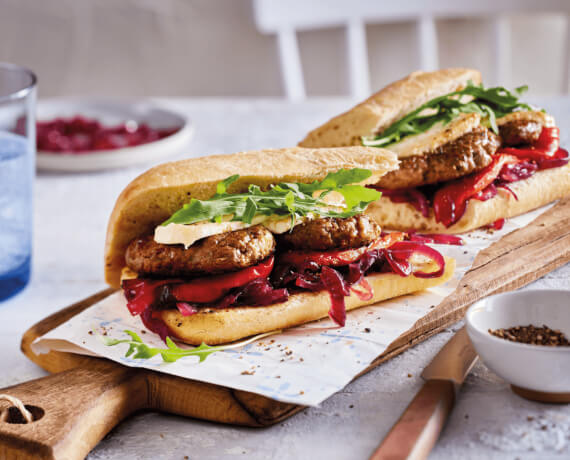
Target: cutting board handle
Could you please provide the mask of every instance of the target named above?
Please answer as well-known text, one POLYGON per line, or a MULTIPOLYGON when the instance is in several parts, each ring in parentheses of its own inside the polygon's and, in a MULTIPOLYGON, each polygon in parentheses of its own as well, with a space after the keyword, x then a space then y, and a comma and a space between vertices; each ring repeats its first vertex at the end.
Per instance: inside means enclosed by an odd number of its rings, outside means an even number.
MULTIPOLYGON (((0 392, 20 399, 26 407, 34 415, 35 421, 28 424, 18 423, 19 411, 10 410, 11 417, 6 421, 0 421, 0 459, 33 459, 68 460, 83 459, 100 440, 123 419, 133 412, 148 406, 149 395, 146 372, 98 360, 91 367, 81 367, 3 389, 0 392)), ((4 410, 9 404, 1 403, 4 410)))

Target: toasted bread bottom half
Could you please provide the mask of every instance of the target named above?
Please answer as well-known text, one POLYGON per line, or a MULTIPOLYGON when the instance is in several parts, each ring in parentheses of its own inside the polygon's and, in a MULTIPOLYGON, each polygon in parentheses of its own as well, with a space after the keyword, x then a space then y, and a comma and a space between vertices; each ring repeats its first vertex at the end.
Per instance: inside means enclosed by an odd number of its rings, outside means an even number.
POLYGON ((432 209, 430 209, 430 216, 426 218, 411 205, 407 203, 393 203, 388 197, 382 197, 367 208, 366 213, 372 216, 384 229, 407 230, 412 229, 434 233, 464 233, 492 223, 501 218, 507 218, 516 216, 540 207, 570 194, 570 164, 560 167, 539 171, 529 178, 508 184, 518 197, 518 201, 506 190, 499 188, 496 196, 486 201, 481 201, 474 199, 469 200, 465 213, 459 221, 447 228, 443 224, 436 222, 432 209))
MULTIPOLYGON (((267 306, 251 307, 234 307, 223 309, 213 309, 203 310, 191 316, 184 316, 176 309, 161 311, 161 317, 174 337, 188 344, 197 345, 204 343, 211 345, 232 342, 246 337, 276 330, 285 329, 327 317, 331 304, 331 300, 328 291, 306 292, 291 295, 286 302, 267 306)), ((446 264, 444 274, 437 278, 419 278, 412 275, 405 277, 390 273, 386 274, 374 274, 365 277, 373 291, 373 297, 369 300, 362 300, 353 292, 344 299, 347 311, 442 284, 451 278, 455 268, 455 259, 445 258, 446 264)))

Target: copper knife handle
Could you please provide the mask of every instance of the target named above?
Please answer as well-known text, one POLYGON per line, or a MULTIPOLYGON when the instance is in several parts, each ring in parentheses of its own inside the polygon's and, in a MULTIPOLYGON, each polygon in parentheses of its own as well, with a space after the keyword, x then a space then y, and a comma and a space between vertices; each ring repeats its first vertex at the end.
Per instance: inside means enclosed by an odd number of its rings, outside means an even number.
POLYGON ((426 459, 436 442, 455 403, 455 387, 452 382, 445 380, 428 380, 414 398, 396 423, 370 458, 370 460, 415 460, 426 459))

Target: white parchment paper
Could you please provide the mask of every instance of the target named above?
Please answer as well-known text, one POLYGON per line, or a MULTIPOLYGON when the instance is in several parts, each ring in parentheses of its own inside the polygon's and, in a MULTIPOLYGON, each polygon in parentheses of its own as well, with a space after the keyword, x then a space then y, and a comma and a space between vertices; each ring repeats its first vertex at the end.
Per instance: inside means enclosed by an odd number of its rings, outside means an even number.
POLYGON ((462 236, 465 242, 464 246, 433 245, 443 254, 456 259, 457 267, 453 278, 443 285, 415 294, 404 296, 348 312, 345 328, 338 328, 329 318, 288 330, 284 333, 259 340, 242 348, 214 353, 201 363, 194 357, 183 358, 174 363, 163 363, 160 355, 148 360, 136 360, 124 357, 128 345, 105 346, 92 331, 102 331, 114 338, 127 338, 123 331, 127 329, 135 331, 150 345, 164 348, 164 343, 154 334, 145 331, 139 318, 131 316, 126 307, 126 302, 121 292, 116 293, 89 308, 39 339, 32 345, 34 352, 43 353, 54 350, 101 356, 128 366, 148 368, 156 371, 260 394, 276 400, 305 405, 317 405, 344 387, 376 358, 384 352, 392 342, 453 292, 460 279, 472 265, 477 253, 510 232, 526 225, 551 206, 547 206, 527 214, 507 220, 501 231, 478 230, 462 236))

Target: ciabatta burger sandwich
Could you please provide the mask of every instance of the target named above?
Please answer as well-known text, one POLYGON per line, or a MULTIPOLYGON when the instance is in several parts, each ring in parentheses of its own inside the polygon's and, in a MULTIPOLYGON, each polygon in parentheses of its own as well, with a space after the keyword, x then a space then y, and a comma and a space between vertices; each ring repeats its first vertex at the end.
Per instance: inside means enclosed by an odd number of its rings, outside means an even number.
POLYGON ((518 215, 570 194, 570 167, 568 163, 568 152, 559 146, 559 131, 552 116, 519 100, 526 87, 511 92, 502 87, 483 88, 479 71, 468 69, 447 69, 434 72, 417 72, 383 89, 352 109, 309 133, 299 145, 305 147, 334 147, 362 145, 387 149, 396 153, 400 161, 400 169, 385 174, 374 186, 383 193, 382 198, 370 206, 368 212, 384 227, 396 229, 414 229, 442 233, 458 233, 493 224, 500 224, 506 218, 518 215))
POLYGON ((192 159, 158 166, 134 180, 120 195, 110 218, 106 243, 106 280, 113 286, 122 288, 131 314, 139 316, 147 328, 163 337, 169 336, 191 344, 216 344, 234 341, 252 335, 286 328, 329 316, 340 326, 344 325, 346 311, 443 283, 452 275, 454 263, 426 245, 407 240, 404 233, 383 234, 375 221, 362 213, 368 204, 378 199, 380 193, 363 185, 377 182, 382 175, 397 168, 397 155, 377 148, 352 147, 339 149, 306 149, 298 148, 257 151, 192 159))

